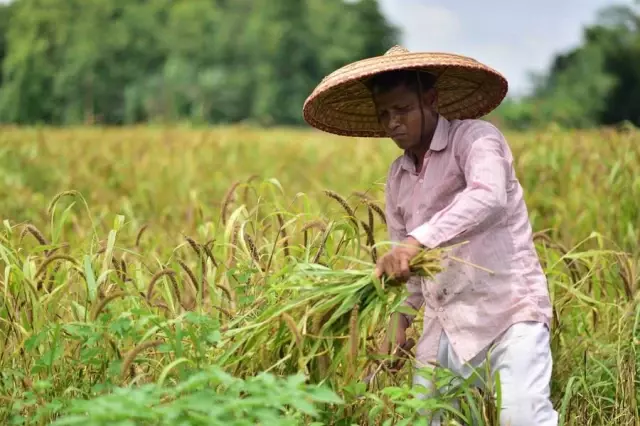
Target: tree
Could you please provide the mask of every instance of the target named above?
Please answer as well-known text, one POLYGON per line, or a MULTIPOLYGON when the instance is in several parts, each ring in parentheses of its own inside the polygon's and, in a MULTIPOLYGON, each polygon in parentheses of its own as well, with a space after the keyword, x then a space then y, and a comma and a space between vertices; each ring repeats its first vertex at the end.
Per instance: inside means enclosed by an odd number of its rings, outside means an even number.
POLYGON ((362 38, 360 52, 360 57, 363 58, 381 55, 387 50, 395 44, 399 36, 399 30, 387 22, 380 10, 377 0, 360 0, 353 4, 356 14, 358 24, 357 28, 357 32, 362 38))
POLYGON ((521 100, 520 105, 508 104, 496 115, 505 121, 522 125, 523 121, 528 121, 530 125, 544 125, 552 121, 568 127, 583 127, 616 124, 626 120, 640 126, 640 104, 636 101, 640 96, 640 16, 636 2, 636 6, 614 6, 603 9, 599 14, 595 24, 584 28, 582 44, 576 48, 556 55, 546 76, 537 84, 532 95, 521 100))
POLYGON ((361 0, 357 3, 336 0, 22 0, 8 8, 0 7, 0 52, 5 50, 0 91, 0 120, 24 124, 43 122, 54 124, 72 124, 98 121, 117 124, 151 121, 234 122, 249 120, 265 124, 297 124, 302 122, 301 111, 304 99, 323 76, 348 62, 367 56, 380 54, 395 42, 395 34, 380 12, 376 0, 361 0), (5 14, 9 9, 12 15, 9 21, 5 14))
MULTIPOLYGON (((0 4, 0 64, 2 64, 7 53, 7 42, 6 37, 10 21, 13 8, 13 4, 0 4)), ((0 71, 0 86, 2 83, 2 75, 0 71)))

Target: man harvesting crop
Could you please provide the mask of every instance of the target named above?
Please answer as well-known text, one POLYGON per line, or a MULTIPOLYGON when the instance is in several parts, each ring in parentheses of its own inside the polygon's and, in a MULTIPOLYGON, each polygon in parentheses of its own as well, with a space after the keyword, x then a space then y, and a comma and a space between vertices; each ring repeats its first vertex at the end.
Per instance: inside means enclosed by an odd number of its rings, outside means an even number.
MULTIPOLYGON (((412 53, 395 46, 383 56, 365 59, 341 68, 325 78, 305 102, 303 113, 306 121, 315 127, 334 134, 359 137, 390 137, 403 152, 390 166, 386 184, 386 216, 391 240, 398 244, 377 262, 376 275, 405 279, 409 292, 406 304, 418 311, 424 305, 424 328, 416 349, 416 359, 420 367, 437 364, 465 377, 488 361, 493 375, 499 372, 502 391, 501 424, 514 426, 537 425, 557 425, 557 415, 550 400, 550 384, 552 365, 549 331, 552 312, 546 279, 536 253, 522 188, 515 174, 511 151, 501 132, 489 123, 478 119, 498 106, 507 93, 507 82, 498 72, 470 58, 449 54, 412 53), (451 250, 463 262, 447 261, 446 268, 432 280, 409 275, 409 261, 422 250, 459 244, 451 250)), ((399 346, 405 342, 405 331, 413 320, 413 315, 399 314, 392 319, 389 334, 399 346)), ((430 381, 416 374, 415 382, 435 392, 430 381)), ((383 345, 383 352, 390 353, 388 336, 383 345)))

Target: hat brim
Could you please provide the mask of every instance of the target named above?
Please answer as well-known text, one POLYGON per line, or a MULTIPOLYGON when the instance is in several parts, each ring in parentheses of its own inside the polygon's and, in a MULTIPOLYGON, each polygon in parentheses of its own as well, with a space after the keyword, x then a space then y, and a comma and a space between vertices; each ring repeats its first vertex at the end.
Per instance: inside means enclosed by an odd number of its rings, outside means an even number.
POLYGON ((448 119, 467 119, 480 118, 495 109, 506 96, 508 89, 508 82, 499 72, 471 58, 455 54, 441 53, 400 53, 369 58, 352 63, 341 68, 328 75, 314 90, 304 103, 303 114, 305 121, 315 128, 337 135, 359 137, 387 137, 386 133, 379 123, 371 93, 365 83, 367 79, 382 72, 408 69, 424 71, 435 75, 437 79, 435 85, 438 95, 437 112, 448 119))

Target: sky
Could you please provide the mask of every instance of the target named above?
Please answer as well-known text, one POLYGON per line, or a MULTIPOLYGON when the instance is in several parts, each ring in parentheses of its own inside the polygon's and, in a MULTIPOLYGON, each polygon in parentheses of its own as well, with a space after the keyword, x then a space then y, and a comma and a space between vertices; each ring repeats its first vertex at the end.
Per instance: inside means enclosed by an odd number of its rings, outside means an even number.
POLYGON ((547 70, 555 54, 573 48, 581 43, 583 25, 593 23, 600 8, 616 4, 633 4, 630 0, 412 0, 379 0, 381 8, 387 19, 398 26, 404 34, 403 46, 412 51, 442 51, 469 56, 500 71, 509 80, 509 95, 523 95, 529 88, 528 72, 543 72, 547 70))

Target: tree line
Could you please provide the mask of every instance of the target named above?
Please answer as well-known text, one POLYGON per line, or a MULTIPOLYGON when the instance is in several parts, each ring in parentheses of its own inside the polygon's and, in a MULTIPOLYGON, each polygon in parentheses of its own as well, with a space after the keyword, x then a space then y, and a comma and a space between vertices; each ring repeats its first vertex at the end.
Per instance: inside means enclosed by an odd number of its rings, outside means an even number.
POLYGON ((187 121, 198 123, 229 123, 247 121, 268 125, 301 123, 301 108, 305 98, 323 76, 345 63, 378 54, 398 41, 398 30, 384 19, 376 0, 345 1, 341 0, 18 0, 0 8, 0 53, 2 57, 2 77, 0 89, 0 121, 24 124, 45 123, 60 125, 93 122, 116 124, 187 121))
POLYGON ((640 0, 630 5, 615 5, 604 8, 599 12, 594 23, 584 28, 582 42, 578 47, 556 55, 549 70, 545 74, 533 76, 533 92, 522 99, 508 100, 492 116, 511 127, 521 129, 545 126, 552 123, 569 128, 586 128, 595 126, 629 124, 640 126, 640 0))
MULTIPOLYGON (((400 39, 400 30, 387 21, 381 12, 377 0, 18 0, 0 6, 0 123, 69 125, 83 123, 130 124, 144 122, 234 123, 245 122, 262 125, 301 125, 301 108, 305 98, 324 75, 349 62, 383 53, 400 39)), ((507 99, 488 119, 519 130, 554 123, 568 127, 585 127, 629 122, 640 126, 640 12, 637 0, 634 5, 603 8, 595 23, 584 28, 583 42, 577 48, 557 54, 548 72, 534 77, 533 93, 521 99, 507 99)))

